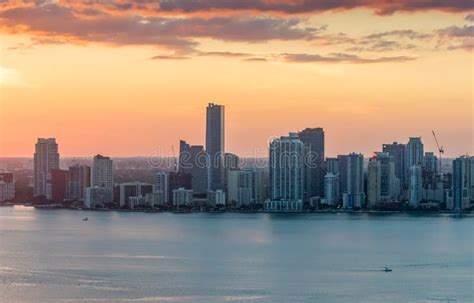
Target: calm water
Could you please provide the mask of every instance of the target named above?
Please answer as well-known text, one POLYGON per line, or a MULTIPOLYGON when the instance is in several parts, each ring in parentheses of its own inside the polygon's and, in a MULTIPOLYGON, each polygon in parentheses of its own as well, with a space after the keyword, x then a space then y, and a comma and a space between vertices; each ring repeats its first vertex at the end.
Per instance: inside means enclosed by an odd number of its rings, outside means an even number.
POLYGON ((326 214, 302 215, 235 214, 161 214, 43 210, 0 207, 0 302, 258 302, 443 302, 474 302, 474 216, 458 218, 447 215, 424 217, 409 215, 326 214), (394 271, 386 274, 378 270, 389 265, 394 271), (81 221, 84 216, 89 218, 88 222, 81 221))

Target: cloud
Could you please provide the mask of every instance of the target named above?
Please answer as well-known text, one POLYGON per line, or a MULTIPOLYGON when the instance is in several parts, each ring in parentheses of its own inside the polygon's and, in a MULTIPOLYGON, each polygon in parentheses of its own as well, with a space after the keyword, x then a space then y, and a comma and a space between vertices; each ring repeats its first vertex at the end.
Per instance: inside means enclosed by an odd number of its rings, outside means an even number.
POLYGON ((326 56, 315 54, 282 54, 281 57, 285 62, 304 63, 316 62, 325 63, 371 63, 394 62, 402 62, 411 61, 417 59, 414 57, 402 56, 384 57, 370 58, 366 58, 351 54, 339 53, 334 53, 326 56))
POLYGON ((190 57, 177 55, 157 55, 150 58, 153 60, 185 60, 190 59, 190 57))
POLYGON ((446 28, 440 29, 436 31, 439 37, 438 47, 446 46, 446 49, 451 50, 464 49, 462 50, 472 51, 474 48, 474 25, 464 25, 463 27, 451 26, 446 28))
POLYGON ((225 41, 254 42, 263 42, 271 40, 310 40, 315 38, 317 34, 325 29, 324 27, 318 28, 304 26, 304 20, 299 18, 285 18, 257 16, 229 16, 205 18, 201 17, 170 17, 131 15, 99 15, 92 18, 79 16, 74 9, 54 3, 44 3, 31 6, 10 8, 0 11, 0 25, 11 31, 26 31, 44 39, 54 38, 59 41, 78 42, 98 42, 116 45, 151 45, 178 50, 185 52, 191 52, 197 45, 196 38, 208 38, 225 41))
POLYGON ((428 34, 420 33, 413 30, 394 30, 392 31, 388 31, 376 33, 369 35, 364 37, 364 39, 368 39, 370 40, 383 38, 390 37, 407 38, 413 40, 417 39, 417 40, 430 38, 434 35, 428 34))
POLYGON ((313 13, 334 10, 344 10, 358 8, 365 8, 373 10, 378 14, 389 14, 400 11, 413 12, 413 11, 436 10, 456 12, 467 11, 474 9, 474 5, 472 1, 458 0, 439 0, 435 1, 417 0, 339 0, 335 1, 319 0, 218 0, 157 0, 159 7, 154 10, 170 12, 182 12, 186 13, 197 12, 220 11, 239 11, 248 10, 260 12, 274 12, 290 14, 313 13))

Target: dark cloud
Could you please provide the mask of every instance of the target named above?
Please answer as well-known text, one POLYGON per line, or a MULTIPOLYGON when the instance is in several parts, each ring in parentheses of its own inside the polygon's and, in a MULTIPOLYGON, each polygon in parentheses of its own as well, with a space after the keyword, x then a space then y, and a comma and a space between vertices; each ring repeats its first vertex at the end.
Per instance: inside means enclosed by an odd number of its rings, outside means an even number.
POLYGON ((303 63, 317 62, 324 63, 370 63, 393 62, 402 62, 411 61, 416 59, 415 57, 401 56, 388 57, 366 58, 351 54, 339 53, 334 53, 326 56, 315 54, 282 54, 281 57, 283 60, 288 62, 303 63))
POLYGON ((466 21, 474 22, 474 14, 468 14, 465 18, 466 21))
POLYGON ((217 11, 221 10, 230 11, 236 11, 249 10, 263 12, 274 12, 290 14, 295 14, 321 12, 332 10, 344 10, 358 8, 367 8, 372 10, 379 14, 389 14, 400 11, 413 12, 413 11, 434 10, 457 12, 468 11, 474 9, 474 2, 463 0, 438 0, 434 1, 418 0, 336 0, 329 1, 327 0, 227 0, 158 0, 160 11, 173 12, 183 12, 187 13, 217 11))
MULTIPOLYGON (((99 15, 94 18, 82 18, 71 8, 52 3, 46 3, 41 5, 11 8, 0 11, 0 24, 12 30, 18 30, 21 25, 22 30, 40 35, 66 39, 70 42, 74 40, 89 42, 100 42, 118 45, 156 45, 188 52, 193 50, 197 44, 193 39, 198 38, 209 38, 227 41, 260 42, 272 40, 289 40, 312 39, 325 28, 303 27, 304 20, 297 18, 261 17, 257 16, 232 16, 205 18, 201 17, 146 17, 138 15, 99 15)), ((81 13, 85 12, 82 8, 81 13)))
POLYGON ((474 25, 466 25, 462 27, 454 26, 453 26, 438 30, 438 34, 442 36, 453 37, 474 37, 474 25))

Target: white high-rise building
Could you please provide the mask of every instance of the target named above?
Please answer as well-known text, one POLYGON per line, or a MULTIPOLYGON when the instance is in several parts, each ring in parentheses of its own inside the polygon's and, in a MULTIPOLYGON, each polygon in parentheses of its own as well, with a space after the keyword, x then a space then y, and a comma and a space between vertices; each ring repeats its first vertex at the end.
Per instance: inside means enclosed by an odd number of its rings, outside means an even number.
POLYGON ((419 207, 420 202, 422 201, 423 193, 422 167, 419 165, 415 165, 411 167, 410 166, 409 173, 410 180, 409 193, 409 203, 411 207, 415 208, 419 207))
POLYGON ((224 191, 222 190, 217 190, 215 191, 209 191, 208 194, 207 204, 210 206, 214 207, 225 206, 226 202, 226 196, 224 191))
POLYGON ((54 169, 59 169, 59 160, 58 145, 55 138, 38 138, 35 148, 34 159, 34 196, 44 196, 48 199, 52 199, 52 195, 51 172, 54 169))
POLYGON ((93 160, 92 172, 91 179, 91 187, 101 187, 113 189, 113 171, 114 173, 113 165, 113 161, 111 158, 100 155, 96 155, 93 160))
POLYGON ((169 185, 169 174, 165 172, 159 172, 155 174, 154 189, 155 193, 161 193, 163 197, 159 200, 166 204, 167 202, 168 204, 168 199, 169 193, 168 195, 169 185))
POLYGON ((268 211, 302 211, 303 206, 304 182, 304 143, 299 139, 298 134, 290 133, 289 136, 284 136, 278 139, 273 140, 270 145, 270 179, 271 195, 270 200, 266 201, 264 207, 268 211))
POLYGON ((400 182, 396 175, 395 164, 394 157, 388 153, 384 153, 378 152, 374 157, 370 159, 368 167, 367 196, 368 203, 370 208, 378 207, 382 203, 397 201, 400 191, 400 182))

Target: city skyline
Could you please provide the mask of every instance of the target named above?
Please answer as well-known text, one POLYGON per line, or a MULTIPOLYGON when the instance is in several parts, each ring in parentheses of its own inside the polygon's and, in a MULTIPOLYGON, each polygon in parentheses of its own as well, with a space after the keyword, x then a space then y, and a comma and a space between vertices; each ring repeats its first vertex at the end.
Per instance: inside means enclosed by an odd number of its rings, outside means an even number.
POLYGON ((269 138, 308 127, 324 127, 327 137, 326 154, 334 155, 356 151, 368 155, 379 150, 380 143, 403 142, 410 136, 421 136, 428 151, 437 149, 430 130, 435 130, 449 157, 473 152, 472 63, 473 5, 467 1, 376 1, 338 1, 332 4, 316 1, 298 2, 288 0, 247 2, 236 7, 233 1, 201 1, 189 6, 178 0, 150 2, 142 5, 125 0, 105 2, 47 1, 8 1, 0 4, 0 31, 2 35, 0 70, 0 156, 28 156, 32 153, 29 143, 39 137, 54 137, 63 144, 63 156, 87 156, 98 152, 113 156, 147 156, 162 148, 166 155, 172 155, 171 146, 183 137, 196 144, 205 144, 204 103, 213 102, 226 106, 226 150, 244 156, 255 156, 255 149, 265 153, 269 138))

